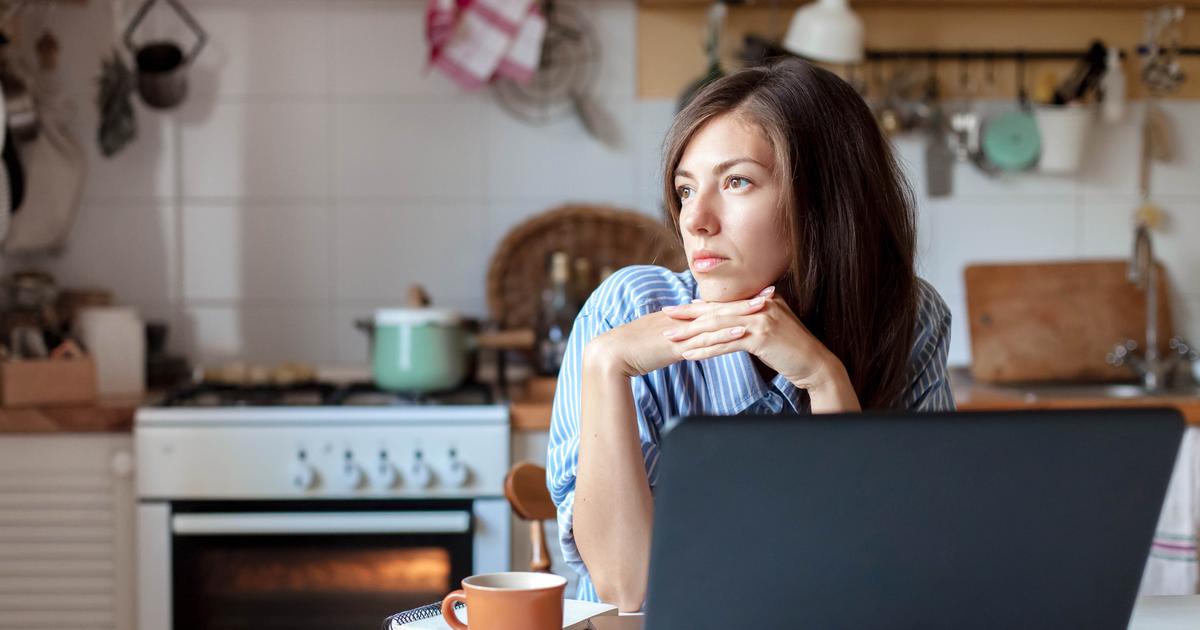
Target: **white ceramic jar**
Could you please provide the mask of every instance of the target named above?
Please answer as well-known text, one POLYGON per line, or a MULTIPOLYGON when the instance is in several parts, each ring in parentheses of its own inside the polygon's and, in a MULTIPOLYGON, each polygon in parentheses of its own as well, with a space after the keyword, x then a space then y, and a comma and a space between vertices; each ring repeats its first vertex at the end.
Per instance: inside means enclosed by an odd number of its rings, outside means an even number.
POLYGON ((98 394, 103 397, 141 395, 145 389, 145 338, 144 325, 136 310, 130 307, 87 307, 77 313, 74 329, 96 364, 98 394))

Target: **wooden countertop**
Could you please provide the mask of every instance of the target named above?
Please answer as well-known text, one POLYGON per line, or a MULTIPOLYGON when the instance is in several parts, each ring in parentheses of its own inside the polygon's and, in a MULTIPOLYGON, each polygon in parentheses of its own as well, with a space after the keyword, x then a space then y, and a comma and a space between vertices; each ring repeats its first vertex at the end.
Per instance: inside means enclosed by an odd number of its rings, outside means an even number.
POLYGON ((510 402, 510 423, 512 431, 548 431, 550 426, 551 412, 552 403, 557 380, 553 377, 533 377, 524 383, 515 386, 510 402))
MULTIPOLYGON (((965 368, 951 369, 951 384, 957 408, 964 411, 977 410, 1147 407, 1174 407, 1180 410, 1189 424, 1200 426, 1200 396, 1155 396, 1125 398, 1103 397, 1070 398, 1064 397, 1047 398, 1028 397, 1025 389, 976 383, 965 368)), ((516 431, 548 431, 555 379, 536 379, 529 383, 526 390, 514 396, 510 406, 511 428, 516 431)))
POLYGON ((0 408, 0 433, 56 433, 97 432, 132 432, 135 409, 146 401, 143 397, 100 400, 90 405, 45 406, 22 408, 0 408))
POLYGON ((1040 397, 1027 395, 1027 389, 1015 386, 1000 386, 976 383, 965 368, 951 369, 951 383, 956 405, 959 410, 1050 409, 1081 408, 1172 407, 1180 410, 1189 425, 1200 425, 1200 396, 1151 396, 1122 398, 1110 397, 1040 397))

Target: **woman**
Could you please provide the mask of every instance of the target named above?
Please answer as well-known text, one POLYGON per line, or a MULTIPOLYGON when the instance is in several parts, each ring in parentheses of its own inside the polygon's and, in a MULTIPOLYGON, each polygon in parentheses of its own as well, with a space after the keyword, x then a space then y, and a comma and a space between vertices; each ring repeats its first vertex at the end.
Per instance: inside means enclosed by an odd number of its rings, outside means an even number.
POLYGON ((609 277, 582 308, 571 334, 554 401, 548 460, 548 484, 558 509, 561 544, 567 563, 580 573, 579 599, 608 601, 627 611, 641 608, 646 588, 660 430, 669 418, 688 415, 780 414, 848 412, 864 408, 953 409, 945 365, 949 337, 950 313, 933 288, 914 277, 914 215, 911 195, 885 141, 862 98, 834 74, 796 59, 771 66, 747 69, 712 83, 678 114, 666 139, 663 176, 666 210, 687 255, 690 269, 677 273, 654 266, 628 267, 609 277))

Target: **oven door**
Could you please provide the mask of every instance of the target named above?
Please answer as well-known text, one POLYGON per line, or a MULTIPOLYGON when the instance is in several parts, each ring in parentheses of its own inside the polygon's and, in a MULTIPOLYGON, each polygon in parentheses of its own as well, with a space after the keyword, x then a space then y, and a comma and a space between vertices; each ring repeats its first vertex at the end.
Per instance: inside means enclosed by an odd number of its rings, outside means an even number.
POLYGON ((169 588, 170 611, 165 614, 175 630, 255 629, 327 630, 376 628, 391 613, 437 601, 473 571, 475 542, 480 519, 474 518, 472 501, 238 501, 234 502, 177 502, 168 504, 169 588))

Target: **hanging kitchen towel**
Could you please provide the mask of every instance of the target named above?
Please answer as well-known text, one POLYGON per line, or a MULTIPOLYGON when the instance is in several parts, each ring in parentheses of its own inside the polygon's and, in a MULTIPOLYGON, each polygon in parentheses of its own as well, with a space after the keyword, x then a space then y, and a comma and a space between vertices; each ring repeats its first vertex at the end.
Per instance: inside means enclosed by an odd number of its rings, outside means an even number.
POLYGON ((78 210, 85 171, 85 156, 81 146, 68 129, 52 81, 42 80, 36 102, 39 110, 40 130, 36 138, 21 147, 25 170, 25 199, 12 218, 2 246, 4 254, 27 254, 58 251, 63 244, 78 210))
POLYGON ((537 57, 529 52, 534 48, 540 53, 541 38, 545 29, 544 21, 531 0, 430 0, 426 17, 426 36, 430 51, 429 62, 465 88, 474 89, 483 86, 495 76, 499 67, 505 61, 505 76, 526 80, 532 73, 530 67, 536 68, 537 57))
POLYGON ((1200 429, 1190 428, 1185 433, 1164 503, 1141 584, 1140 595, 1183 595, 1196 594, 1200 579, 1198 570, 1197 535, 1200 524, 1200 429))
POLYGON ((530 4, 529 11, 522 22, 516 37, 508 51, 497 67, 496 75, 510 79, 525 85, 533 78, 540 61, 542 44, 546 30, 547 24, 536 2, 530 4))

